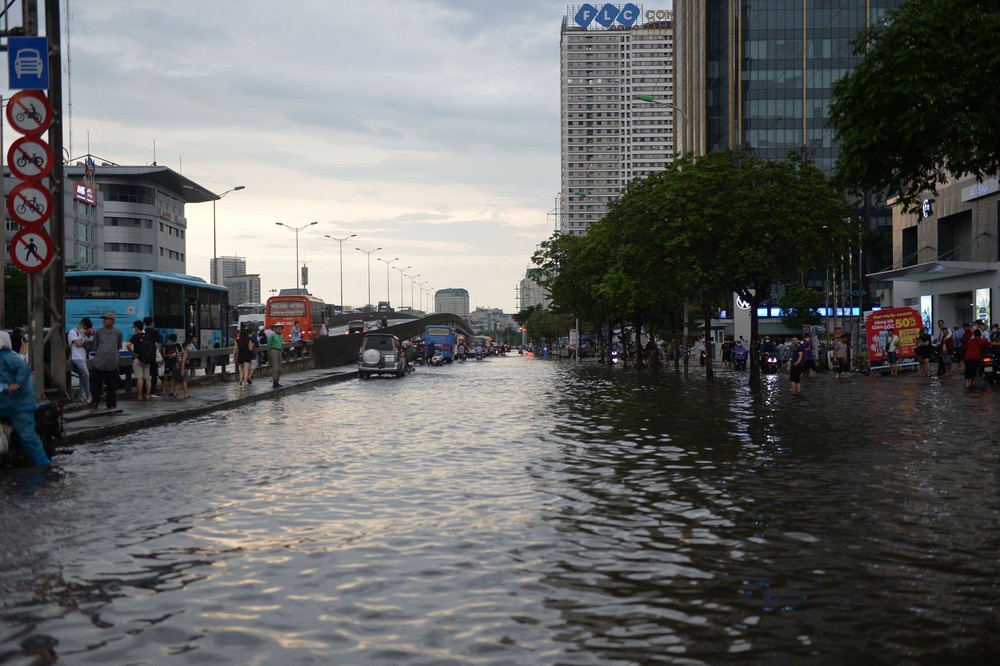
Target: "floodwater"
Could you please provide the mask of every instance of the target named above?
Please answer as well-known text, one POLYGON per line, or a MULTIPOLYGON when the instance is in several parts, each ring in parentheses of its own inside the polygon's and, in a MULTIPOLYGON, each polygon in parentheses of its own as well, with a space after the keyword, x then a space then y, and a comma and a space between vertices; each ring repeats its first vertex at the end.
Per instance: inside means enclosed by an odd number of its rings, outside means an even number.
POLYGON ((827 374, 804 382, 802 398, 791 396, 785 377, 771 377, 757 396, 745 389, 745 378, 723 369, 709 386, 696 368, 688 381, 669 371, 627 371, 514 356, 419 370, 408 378, 350 382, 85 446, 57 459, 61 472, 49 477, 23 470, 0 474, 0 664, 764 664, 782 663, 963 664, 995 663, 1000 645, 998 564, 1000 503, 996 425, 1000 420, 1000 393, 964 390, 962 380, 853 377, 843 384, 827 374))

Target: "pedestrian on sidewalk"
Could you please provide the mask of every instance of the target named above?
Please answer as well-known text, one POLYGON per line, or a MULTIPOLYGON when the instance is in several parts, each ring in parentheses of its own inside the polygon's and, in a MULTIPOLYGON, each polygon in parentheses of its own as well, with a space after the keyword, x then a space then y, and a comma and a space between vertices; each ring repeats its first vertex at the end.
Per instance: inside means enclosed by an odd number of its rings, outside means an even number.
POLYGON ((967 389, 974 389, 974 384, 980 362, 985 348, 989 346, 989 342, 982 337, 982 332, 979 328, 975 328, 968 340, 964 342, 964 376, 967 389))
POLYGON ((119 352, 123 345, 123 335, 115 326, 115 314, 109 311, 102 317, 103 328, 97 330, 93 337, 93 350, 95 355, 91 363, 92 377, 92 406, 96 407, 100 400, 102 391, 106 391, 106 405, 109 410, 114 410, 117 406, 117 394, 119 375, 119 352))
POLYGON ((71 361, 79 376, 79 386, 80 402, 85 405, 91 404, 90 374, 88 364, 88 348, 92 340, 93 331, 91 319, 84 317, 77 326, 70 330, 67 337, 71 350, 71 361))
POLYGON ((176 397, 177 390, 180 376, 180 368, 181 348, 177 341, 177 335, 174 333, 170 333, 167 338, 167 342, 162 346, 162 354, 164 361, 164 394, 170 397, 176 397))
POLYGON ((952 357, 954 350, 954 338, 950 330, 943 320, 938 320, 939 329, 938 348, 939 357, 938 372, 938 376, 951 376, 952 357))
POLYGON ((836 340, 833 351, 834 361, 838 379, 847 379, 850 368, 848 335, 844 333, 836 340))
POLYGON ((146 334, 144 330, 144 321, 136 320, 133 324, 133 333, 127 345, 128 349, 132 354, 132 367, 136 385, 137 398, 142 401, 149 399, 151 392, 151 384, 150 373, 152 364, 149 359, 147 350, 149 345, 154 345, 153 352, 155 356, 155 344, 146 334))
POLYGON ((255 346, 254 342, 255 334, 250 330, 244 326, 239 331, 237 335, 234 347, 234 359, 239 377, 241 389, 248 384, 252 384, 251 373, 251 364, 255 355, 255 346))
POLYGON ((192 335, 184 340, 182 347, 180 367, 181 367, 180 378, 181 386, 183 390, 183 399, 189 399, 189 377, 193 370, 193 366, 190 354, 198 350, 197 341, 197 337, 192 335))
POLYGON ((920 332, 917 339, 917 346, 915 351, 918 361, 919 372, 920 376, 931 377, 930 364, 930 360, 933 352, 932 337, 928 328, 924 327, 920 332))
POLYGON ((37 467, 50 467, 52 463, 35 428, 35 413, 38 407, 35 397, 34 381, 31 370, 19 355, 13 352, 11 337, 6 331, 0 331, 0 415, 9 418, 30 463, 37 467))
POLYGON ((163 340, 160 334, 154 326, 154 322, 152 316, 147 316, 143 318, 144 327, 144 331, 153 341, 157 349, 156 355, 150 365, 150 395, 154 396, 158 395, 162 392, 162 388, 158 388, 158 382, 160 374, 160 368, 162 361, 162 350, 163 340))
POLYGON ((897 362, 898 354, 900 347, 900 338, 896 333, 894 328, 888 328, 885 346, 891 376, 897 376, 898 372, 897 362))
POLYGON ((272 387, 276 389, 282 387, 280 382, 283 342, 282 331, 283 333, 283 325, 280 321, 272 326, 273 330, 271 334, 268 338, 267 348, 271 367, 272 387))

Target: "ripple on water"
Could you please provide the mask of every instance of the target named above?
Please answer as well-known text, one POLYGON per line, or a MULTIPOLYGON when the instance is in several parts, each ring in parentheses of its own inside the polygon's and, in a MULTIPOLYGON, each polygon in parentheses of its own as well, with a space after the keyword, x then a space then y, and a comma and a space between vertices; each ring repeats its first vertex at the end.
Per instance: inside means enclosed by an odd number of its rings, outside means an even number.
POLYGON ((721 370, 712 386, 672 374, 574 366, 515 357, 420 371, 402 381, 351 382, 83 447, 62 462, 63 478, 48 482, 17 474, 0 477, 0 627, 0 663, 14 650, 50 650, 72 663, 252 663, 453 664, 772 663, 812 656, 837 664, 852 659, 898 664, 957 659, 973 664, 994 653, 998 506, 995 448, 981 427, 997 409, 993 394, 968 394, 955 384, 855 377, 847 384, 821 376, 804 384, 804 397, 793 401, 783 378, 770 378, 759 395, 747 390, 742 377, 721 370))

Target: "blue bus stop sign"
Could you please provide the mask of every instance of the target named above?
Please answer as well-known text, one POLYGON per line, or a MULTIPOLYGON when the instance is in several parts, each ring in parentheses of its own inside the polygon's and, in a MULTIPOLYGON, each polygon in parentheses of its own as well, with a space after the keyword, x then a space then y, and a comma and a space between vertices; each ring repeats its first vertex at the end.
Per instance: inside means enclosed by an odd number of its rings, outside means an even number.
POLYGON ((9 89, 16 89, 47 90, 49 86, 49 77, 47 37, 9 37, 8 44, 9 89))

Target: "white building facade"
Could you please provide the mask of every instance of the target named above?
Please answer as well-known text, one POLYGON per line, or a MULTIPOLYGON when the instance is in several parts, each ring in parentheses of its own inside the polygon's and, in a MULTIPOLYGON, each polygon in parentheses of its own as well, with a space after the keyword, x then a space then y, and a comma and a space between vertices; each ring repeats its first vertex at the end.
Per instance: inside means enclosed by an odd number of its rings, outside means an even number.
POLYGON ((628 181, 664 169, 675 157, 675 126, 672 11, 666 10, 645 10, 640 4, 604 5, 595 13, 590 5, 569 5, 561 27, 561 200, 558 204, 560 232, 581 235, 606 212, 608 202, 617 198, 628 181), (636 99, 635 95, 645 95, 653 101, 636 99))
POLYGON ((239 275, 246 275, 247 271, 246 257, 225 256, 213 258, 210 263, 210 281, 214 284, 224 285, 226 279, 239 275))
POLYGON ((435 291, 435 302, 434 309, 435 313, 449 313, 457 315, 464 319, 468 318, 470 311, 470 305, 469 294, 467 290, 460 288, 448 288, 435 291))
POLYGON ((892 236, 893 268, 869 276, 872 280, 889 282, 892 286, 879 294, 883 306, 910 306, 921 312, 925 323, 930 322, 933 334, 937 330, 936 321, 943 320, 952 327, 981 319, 988 324, 1000 323, 1000 240, 1000 180, 993 178, 980 182, 973 176, 951 181, 940 187, 937 195, 926 193, 926 198, 919 210, 904 212, 900 205, 894 206, 892 236))
POLYGON ((261 296, 261 284, 259 274, 240 274, 226 277, 223 281, 223 285, 229 289, 230 304, 234 306, 245 303, 262 303, 261 296))

